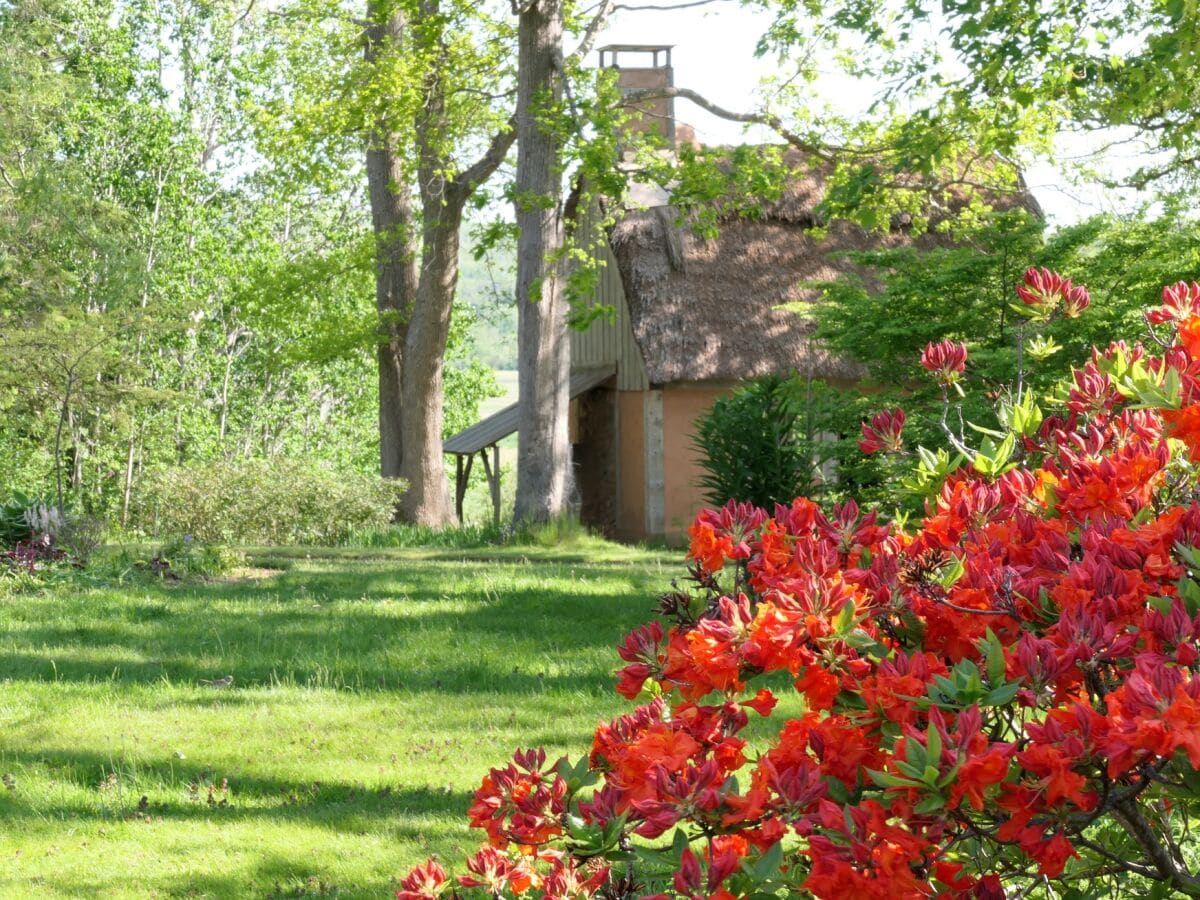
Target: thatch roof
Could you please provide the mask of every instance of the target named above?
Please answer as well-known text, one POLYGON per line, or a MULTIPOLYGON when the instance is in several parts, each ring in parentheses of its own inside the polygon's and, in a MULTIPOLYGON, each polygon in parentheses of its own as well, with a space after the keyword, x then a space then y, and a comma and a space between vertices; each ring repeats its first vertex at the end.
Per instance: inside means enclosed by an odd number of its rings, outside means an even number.
MULTIPOLYGON (((659 384, 681 381, 734 381, 793 370, 828 379, 858 379, 865 373, 859 364, 835 357, 812 340, 813 322, 795 312, 778 309, 782 304, 819 301, 819 291, 800 286, 805 282, 830 281, 850 271, 866 276, 868 271, 837 253, 912 245, 928 248, 950 244, 943 235, 925 234, 913 239, 900 224, 889 233, 873 233, 846 222, 830 222, 819 239, 806 232, 818 223, 815 210, 824 193, 820 172, 792 178, 780 200, 764 207, 761 217, 751 219, 734 215, 723 218, 716 239, 700 238, 690 226, 676 224, 676 211, 666 207, 628 212, 610 231, 610 241, 624 285, 634 336, 641 350, 650 383, 659 384)), ((1032 196, 996 202, 1000 206, 1023 205, 1037 213, 1032 196)))

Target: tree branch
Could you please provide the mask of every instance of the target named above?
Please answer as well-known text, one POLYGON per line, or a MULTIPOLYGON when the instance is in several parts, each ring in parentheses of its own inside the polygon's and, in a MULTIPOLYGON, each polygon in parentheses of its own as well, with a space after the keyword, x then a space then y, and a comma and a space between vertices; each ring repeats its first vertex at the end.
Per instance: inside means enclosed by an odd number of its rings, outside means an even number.
POLYGON ((1147 856, 1161 877, 1181 892, 1189 896, 1200 896, 1200 879, 1178 868, 1178 863, 1160 841, 1134 801, 1129 800, 1116 805, 1114 812, 1116 818, 1147 856))
POLYGON ((722 2, 730 2, 730 0, 689 0, 689 2, 684 2, 672 5, 657 5, 653 4, 637 5, 621 5, 614 7, 618 10, 631 11, 671 11, 709 5, 722 2))
POLYGON ((251 14, 256 4, 257 0, 250 0, 246 7, 235 19, 233 23, 233 27, 239 27, 251 14))
POLYGON ((773 130, 793 146, 827 162, 835 162, 837 149, 809 141, 787 128, 780 118, 772 114, 738 113, 719 106, 693 90, 677 87, 663 87, 629 92, 622 97, 624 106, 633 106, 644 101, 667 98, 676 98, 688 100, 708 112, 722 119, 749 124, 763 125, 773 130))
POLYGON ((599 8, 592 20, 589 24, 580 43, 568 57, 568 66, 578 65, 589 55, 602 30, 617 7, 614 0, 602 0, 599 8))
MULTIPOLYGON (((779 117, 770 113, 744 113, 732 111, 719 106, 693 90, 677 87, 666 87, 631 91, 622 96, 622 106, 634 106, 645 101, 667 98, 676 98, 688 100, 713 115, 726 120, 763 126, 772 130, 791 146, 827 163, 834 164, 849 156, 870 160, 896 148, 881 145, 858 147, 821 143, 807 139, 789 129, 779 117)), ((906 181, 894 178, 880 183, 879 187, 897 190, 929 192, 946 190, 957 185, 989 192, 1020 194, 1024 192, 1020 186, 1008 187, 998 184, 988 184, 966 177, 972 163, 968 163, 961 173, 948 179, 926 181, 920 180, 906 181)))
POLYGON ((516 139, 517 132, 515 115, 492 138, 487 150, 476 162, 460 173, 447 185, 447 189, 469 193, 489 178, 503 162, 516 139))

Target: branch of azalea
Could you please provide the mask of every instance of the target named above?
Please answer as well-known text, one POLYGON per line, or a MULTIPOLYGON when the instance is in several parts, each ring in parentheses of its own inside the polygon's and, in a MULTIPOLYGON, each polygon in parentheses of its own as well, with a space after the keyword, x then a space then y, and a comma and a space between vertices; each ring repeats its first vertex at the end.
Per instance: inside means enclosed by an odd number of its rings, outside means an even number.
POLYGON ((1153 325, 1149 320, 1148 316, 1149 310, 1143 310, 1143 319, 1146 325, 1149 336, 1151 340, 1164 350, 1168 350, 1173 346, 1173 342, 1166 341, 1159 337, 1153 325))
POLYGON ((960 613, 982 615, 1005 617, 1011 617, 1011 613, 1007 611, 1002 610, 970 608, 959 606, 943 598, 933 597, 929 597, 932 601, 952 610, 960 613))
POLYGON ((1017 349, 1017 386, 1016 402, 1019 407, 1022 401, 1024 382, 1024 344, 1026 323, 1022 321, 1016 330, 1017 349))
POLYGON ((1016 896, 1015 900, 1023 900, 1027 897, 1037 888, 1042 887, 1046 880, 1043 876, 1033 876, 1029 884, 1024 887, 1016 896))
POLYGON ((1157 823, 1160 827, 1160 831, 1172 855, 1180 865, 1186 865, 1181 846, 1174 839, 1170 826, 1170 811, 1166 808, 1163 798, 1159 797, 1150 807, 1156 815, 1157 823))
POLYGON ((1162 759, 1159 763, 1142 771, 1137 781, 1124 791, 1113 791, 1113 783, 1105 775, 1102 769, 1100 773, 1101 799, 1094 810, 1081 814, 1074 814, 1068 817, 1073 826, 1077 823, 1080 833, 1108 812, 1122 804, 1135 802, 1138 797, 1154 780, 1156 775, 1170 762, 1162 759))
POLYGON ((1136 803, 1128 799, 1114 808, 1114 816, 1130 836, 1147 855, 1161 877, 1182 893, 1192 896, 1200 897, 1200 879, 1185 871, 1179 869, 1176 861, 1162 844, 1152 828, 1142 815, 1136 803))
POLYGON ((969 459, 974 457, 974 453, 953 431, 948 425, 949 403, 948 389, 947 385, 942 385, 942 411, 939 423, 942 430, 956 451, 969 459))
POLYGON ((1146 877, 1153 878, 1159 877, 1157 871, 1139 863, 1124 859, 1081 835, 1075 836, 1076 843, 1119 865, 1123 870, 1146 877))

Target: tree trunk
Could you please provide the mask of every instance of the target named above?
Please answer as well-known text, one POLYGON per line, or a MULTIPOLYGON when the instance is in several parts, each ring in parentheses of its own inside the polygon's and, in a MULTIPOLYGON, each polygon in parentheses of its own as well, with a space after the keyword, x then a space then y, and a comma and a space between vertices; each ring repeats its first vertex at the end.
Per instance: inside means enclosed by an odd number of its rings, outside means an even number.
MULTIPOLYGON (((380 350, 381 446, 384 476, 397 475, 409 482, 397 511, 403 520, 436 528, 454 523, 443 450, 443 368, 458 277, 459 237, 466 203, 476 188, 494 173, 504 159, 515 135, 505 128, 493 136, 485 153, 455 179, 447 176, 456 169, 454 158, 446 152, 445 72, 435 64, 423 84, 423 102, 415 127, 416 176, 421 202, 419 249, 412 205, 411 171, 406 171, 397 138, 380 122, 369 139, 368 174, 377 247, 377 303, 389 337, 380 350)), ((394 50, 403 35, 405 24, 398 13, 385 20, 378 13, 383 0, 369 0, 366 51, 368 61, 376 59, 389 43, 394 50)), ((414 13, 422 26, 414 36, 418 53, 445 51, 444 21, 439 0, 422 0, 414 13)))
POLYGON ((69 374, 60 407, 54 442, 55 479, 56 483, 56 508, 60 516, 64 516, 63 464, 62 459, 62 435, 69 414, 71 394, 74 382, 74 376, 69 374))
POLYGON ((404 520, 437 527, 453 524, 455 517, 450 498, 443 448, 443 367, 458 276, 458 253, 463 204, 455 198, 442 199, 423 190, 422 264, 416 302, 409 320, 404 348, 401 417, 405 446, 401 475, 410 485, 401 498, 401 514, 404 520))
MULTIPOLYGON (((374 234, 376 238, 376 303, 382 331, 378 353, 380 452, 380 472, 384 478, 400 477, 403 463, 402 376, 406 321, 416 295, 418 277, 411 189, 398 139, 382 122, 367 137, 366 166, 374 234)), ((384 15, 384 0, 368 0, 364 47, 365 58, 370 63, 377 59, 390 43, 399 42, 405 23, 400 14, 384 15)))
POLYGON ((563 20, 562 0, 535 0, 520 14, 519 29, 517 116, 518 153, 515 210, 519 232, 517 269, 519 422, 517 488, 515 515, 518 521, 545 521, 566 512, 571 479, 568 428, 569 380, 569 345, 565 331, 566 311, 562 288, 560 252, 564 241, 562 202, 563 138, 543 122, 548 106, 556 106, 562 100, 563 20))

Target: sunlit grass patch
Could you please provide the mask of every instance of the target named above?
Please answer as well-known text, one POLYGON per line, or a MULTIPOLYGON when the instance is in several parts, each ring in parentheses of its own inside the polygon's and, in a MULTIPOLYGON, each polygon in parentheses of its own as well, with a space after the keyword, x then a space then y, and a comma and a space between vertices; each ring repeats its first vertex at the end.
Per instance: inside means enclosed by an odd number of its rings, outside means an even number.
POLYGON ((310 550, 251 554, 256 577, 188 584, 132 583, 120 588, 59 587, 0 600, 0 822, 0 896, 235 897, 337 892, 340 897, 386 897, 394 878, 430 852, 450 857, 477 841, 466 829, 464 812, 484 770, 507 759, 515 747, 544 744, 550 753, 584 753, 596 720, 628 708, 612 690, 613 646, 627 629, 647 618, 671 568, 650 552, 611 548, 595 562, 501 549, 491 557, 456 557, 453 550, 310 550), (207 684, 232 675, 229 688, 207 684))

